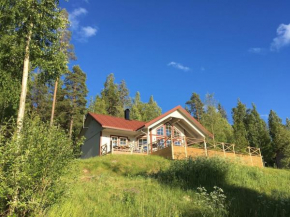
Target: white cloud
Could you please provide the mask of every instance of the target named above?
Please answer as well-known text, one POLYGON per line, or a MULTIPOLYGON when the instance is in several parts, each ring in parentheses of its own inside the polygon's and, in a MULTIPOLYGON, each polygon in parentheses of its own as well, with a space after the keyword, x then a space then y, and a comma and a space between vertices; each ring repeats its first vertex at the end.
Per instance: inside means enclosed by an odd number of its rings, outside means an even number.
POLYGON ((190 69, 191 68, 182 65, 182 64, 174 62, 171 62, 167 65, 170 66, 171 66, 184 71, 189 71, 190 69))
POLYGON ((72 29, 75 30, 79 28, 79 16, 84 15, 86 15, 88 13, 86 9, 84 8, 76 8, 78 9, 74 9, 69 15, 69 19, 71 26, 72 29))
POLYGON ((273 41, 270 48, 272 52, 273 51, 278 51, 283 47, 290 45, 290 24, 286 25, 281 23, 277 30, 277 37, 273 39, 273 41))
POLYGON ((81 30, 81 34, 84 35, 82 36, 86 38, 91 37, 95 35, 96 35, 97 31, 97 28, 94 28, 90 26, 85 26, 87 27, 82 27, 81 30))
POLYGON ((89 12, 84 8, 76 8, 78 9, 74 9, 69 15, 69 20, 71 25, 71 29, 72 29, 74 33, 73 35, 75 38, 76 39, 81 42, 86 42, 88 38, 93 36, 97 34, 98 29, 94 27, 90 26, 81 26, 80 23, 80 16, 85 15, 89 12))
POLYGON ((248 51, 251 53, 261 53, 262 52, 262 48, 250 48, 248 51))

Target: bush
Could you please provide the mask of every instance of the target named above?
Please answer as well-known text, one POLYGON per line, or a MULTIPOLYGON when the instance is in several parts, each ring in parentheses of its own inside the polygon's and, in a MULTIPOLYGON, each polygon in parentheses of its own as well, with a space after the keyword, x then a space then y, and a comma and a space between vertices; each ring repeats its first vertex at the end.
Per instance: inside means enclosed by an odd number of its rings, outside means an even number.
POLYGON ((64 186, 61 177, 68 171, 67 166, 74 158, 72 143, 63 130, 57 127, 51 127, 44 123, 42 123, 38 117, 34 117, 33 119, 25 119, 23 129, 20 135, 14 135, 8 139, 5 134, 6 130, 2 128, 0 132, 0 210, 0 216, 13 214, 23 216, 39 214, 47 207, 55 202, 64 191, 64 186))

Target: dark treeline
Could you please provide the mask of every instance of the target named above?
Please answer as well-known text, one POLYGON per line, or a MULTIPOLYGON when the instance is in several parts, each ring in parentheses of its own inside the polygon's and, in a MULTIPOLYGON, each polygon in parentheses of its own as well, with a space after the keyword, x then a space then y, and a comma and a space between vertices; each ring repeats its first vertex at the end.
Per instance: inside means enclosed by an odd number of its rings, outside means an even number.
POLYGON ((156 101, 155 102, 152 95, 147 103, 141 101, 140 93, 138 91, 133 99, 129 95, 129 91, 124 80, 122 80, 120 84, 115 83, 115 79, 113 74, 109 74, 104 84, 104 88, 101 93, 91 100, 88 109, 89 111, 95 113, 109 115, 119 117, 124 117, 124 109, 129 108, 131 111, 131 120, 147 121, 151 120, 161 115, 161 109, 158 105, 156 101))
POLYGON ((214 142, 220 142, 235 143, 235 148, 239 151, 245 151, 248 146, 252 147, 261 148, 262 154, 267 166, 289 167, 290 159, 290 122, 288 118, 286 120, 286 124, 284 125, 281 120, 275 112, 271 110, 268 117, 268 124, 263 120, 257 110, 254 104, 249 109, 239 99, 236 107, 232 109, 231 115, 232 115, 233 124, 231 125, 228 121, 228 116, 222 105, 215 100, 213 94, 207 94, 204 102, 202 101, 197 93, 193 93, 190 99, 186 103, 186 108, 189 113, 206 127, 210 131, 214 134, 214 142))

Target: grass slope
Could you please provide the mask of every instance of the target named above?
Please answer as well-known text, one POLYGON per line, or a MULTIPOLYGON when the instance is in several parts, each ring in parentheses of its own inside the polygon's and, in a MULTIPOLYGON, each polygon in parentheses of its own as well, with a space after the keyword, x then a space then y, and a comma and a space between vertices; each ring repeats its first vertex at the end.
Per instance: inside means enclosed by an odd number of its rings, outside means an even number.
POLYGON ((290 171, 265 168, 262 169, 229 163, 221 159, 213 158, 209 159, 203 158, 186 161, 171 161, 155 156, 125 156, 110 155, 102 157, 85 160, 78 160, 72 168, 71 176, 65 178, 67 182, 68 193, 61 198, 60 202, 49 209, 45 215, 50 216, 159 216, 233 216, 290 216, 290 175, 290 171), (222 188, 224 192, 213 189, 214 185, 222 188), (197 187, 205 187, 208 191, 202 190, 198 191, 197 187), (223 203, 224 193, 226 198, 223 203))

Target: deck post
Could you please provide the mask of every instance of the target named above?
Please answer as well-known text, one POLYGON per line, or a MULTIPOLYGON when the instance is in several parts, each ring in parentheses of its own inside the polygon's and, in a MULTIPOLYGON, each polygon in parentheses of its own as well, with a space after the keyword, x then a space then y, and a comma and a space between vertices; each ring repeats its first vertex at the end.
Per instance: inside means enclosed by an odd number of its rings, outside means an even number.
POLYGON ((222 143, 222 147, 224 155, 224 157, 226 157, 225 150, 224 143, 222 143))
POLYGON ((251 163, 253 167, 253 162, 252 158, 251 151, 250 147, 248 147, 249 151, 250 159, 251 157, 251 163))
POLYGON ((185 156, 187 160, 187 143, 186 136, 184 136, 184 140, 185 152, 185 156))
POLYGON ((207 158, 208 156, 207 147, 206 142, 204 137, 204 144, 205 154, 207 158))
MULTIPOLYGON (((153 141, 152 136, 152 129, 150 129, 150 140, 151 152, 152 155, 152 147, 153 149, 152 144, 152 139, 153 141)), ((148 147, 147 148, 148 150, 148 147)))

